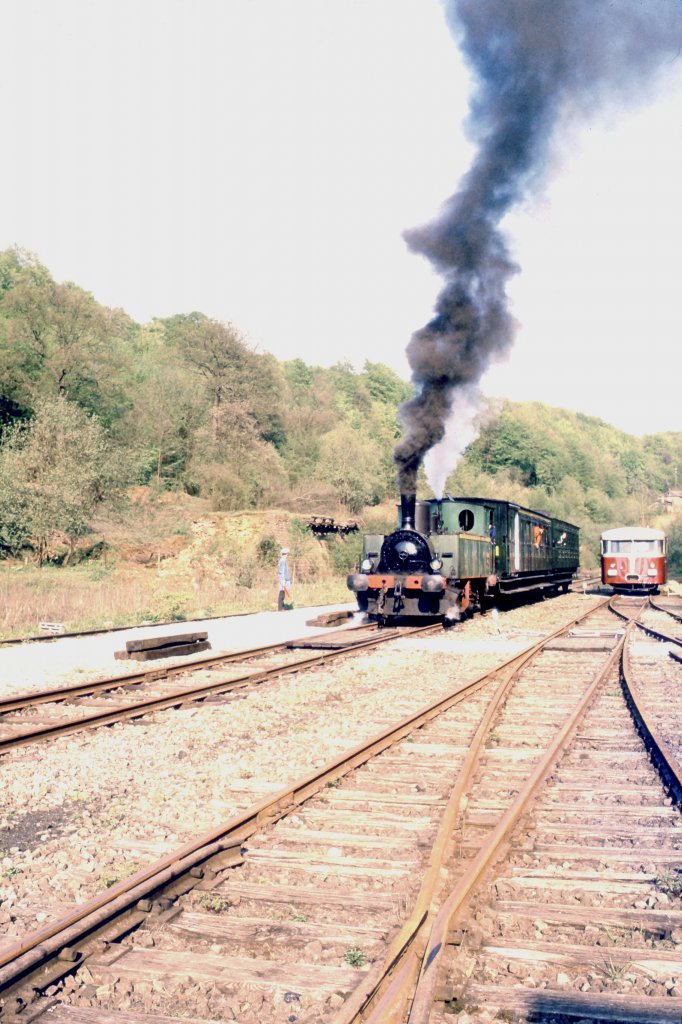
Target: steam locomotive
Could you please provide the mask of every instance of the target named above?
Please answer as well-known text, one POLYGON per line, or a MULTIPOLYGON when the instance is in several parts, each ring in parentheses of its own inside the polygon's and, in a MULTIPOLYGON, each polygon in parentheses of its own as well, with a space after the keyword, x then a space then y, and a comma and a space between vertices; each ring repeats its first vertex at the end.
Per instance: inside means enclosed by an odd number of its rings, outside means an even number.
POLYGON ((348 588, 356 594, 359 609, 375 620, 388 622, 411 618, 443 618, 445 626, 506 596, 525 593, 550 594, 566 591, 579 564, 579 527, 509 502, 481 498, 451 497, 417 501, 415 495, 402 495, 397 530, 389 535, 365 534, 360 569, 347 577, 348 588))
POLYGON ((618 593, 654 593, 658 591, 659 586, 666 583, 667 561, 667 539, 665 533, 659 529, 643 527, 621 527, 606 531, 601 534, 601 552, 602 582, 611 586, 618 593))

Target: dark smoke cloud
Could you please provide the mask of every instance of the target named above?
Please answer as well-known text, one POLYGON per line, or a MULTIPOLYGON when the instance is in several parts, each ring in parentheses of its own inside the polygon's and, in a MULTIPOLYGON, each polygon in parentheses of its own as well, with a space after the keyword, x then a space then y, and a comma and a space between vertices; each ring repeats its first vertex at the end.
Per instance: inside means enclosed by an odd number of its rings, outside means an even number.
POLYGON ((417 471, 425 453, 442 439, 455 393, 477 383, 491 361, 510 349, 515 327, 507 306, 506 282, 519 268, 514 264, 498 225, 507 212, 540 185, 554 129, 561 115, 590 114, 608 99, 619 105, 640 98, 644 84, 679 56, 682 61, 682 2, 678 0, 446 0, 447 19, 475 76, 476 90, 471 104, 468 131, 479 148, 472 165, 436 222, 405 233, 410 249, 427 257, 445 280, 432 321, 413 335, 407 349, 416 394, 399 411, 404 436, 394 453, 401 493, 415 493, 417 471))

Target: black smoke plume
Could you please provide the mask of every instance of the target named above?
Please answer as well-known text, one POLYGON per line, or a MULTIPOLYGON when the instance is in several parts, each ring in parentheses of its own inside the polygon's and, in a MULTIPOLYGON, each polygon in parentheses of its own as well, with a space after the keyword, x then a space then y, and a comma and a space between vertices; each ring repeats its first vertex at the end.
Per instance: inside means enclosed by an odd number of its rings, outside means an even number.
POLYGON ((417 471, 425 453, 442 439, 455 394, 477 383, 491 362, 510 349, 515 326, 507 306, 506 282, 517 270, 499 226, 506 213, 540 185, 554 131, 560 119, 589 115, 609 99, 616 106, 640 98, 644 83, 682 55, 682 3, 678 0, 446 0, 447 17, 476 81, 467 129, 479 148, 472 165, 436 222, 405 233, 410 249, 427 257, 445 280, 432 321, 413 335, 407 349, 416 394, 399 410, 404 437, 394 452, 400 492, 415 493, 417 471))

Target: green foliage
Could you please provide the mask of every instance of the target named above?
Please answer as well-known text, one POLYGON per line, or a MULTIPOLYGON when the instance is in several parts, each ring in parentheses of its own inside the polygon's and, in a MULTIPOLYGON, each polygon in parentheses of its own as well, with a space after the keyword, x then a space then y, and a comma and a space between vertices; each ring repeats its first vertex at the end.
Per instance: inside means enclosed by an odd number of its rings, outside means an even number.
POLYGON ((127 341, 135 326, 124 313, 100 306, 91 295, 70 282, 57 284, 46 269, 34 257, 11 250, 0 255, 0 261, 4 266, 4 287, 0 292, 0 392, 19 406, 33 409, 38 398, 64 396, 97 415, 108 426, 122 414, 127 405, 126 381, 127 341))
POLYGON ((682 515, 674 518, 670 524, 666 527, 666 532, 668 536, 668 571, 670 576, 678 579, 682 579, 682 515))
POLYGON ((377 503, 382 496, 380 474, 381 456, 376 444, 346 424, 342 424, 326 435, 322 440, 319 467, 320 474, 333 485, 340 501, 353 514, 359 513, 365 505, 377 503))
POLYGON ((682 897, 682 869, 678 868, 674 868, 664 871, 655 879, 655 887, 669 896, 682 897))
MULTIPOLYGON (((368 360, 360 373, 344 361, 326 369, 297 359, 279 363, 273 356, 253 351, 237 327, 194 312, 136 325, 123 311, 107 309, 74 283, 57 283, 35 255, 13 247, 0 255, 0 551, 16 554, 31 543, 44 558, 49 536, 59 530, 67 539, 70 559, 75 540, 87 530, 96 504, 119 487, 139 483, 152 484, 156 491, 181 490, 207 499, 214 510, 280 508, 337 515, 340 505, 352 516, 362 513, 370 529, 372 508, 380 509, 381 531, 392 528, 396 517, 384 513, 396 495, 393 449, 400 435, 396 408, 411 395, 411 387, 386 366, 368 360), (80 412, 87 427, 80 443, 59 441, 51 452, 47 433, 37 437, 45 402, 80 412), (107 432, 98 476, 86 451, 94 454, 93 424, 107 432), (114 450, 120 452, 114 473, 114 450)), ((596 563, 596 537, 605 526, 652 521, 656 497, 682 480, 682 433, 635 438, 593 417, 530 403, 489 406, 480 434, 447 482, 447 491, 513 500, 577 522, 583 529, 585 564, 596 563)), ((682 572, 682 539, 678 522, 670 530, 671 573, 682 572)), ((350 544, 329 549, 333 563, 345 572, 350 544)), ((266 545, 256 555, 261 565, 276 557, 266 545)), ((428 481, 420 470, 419 494, 429 495, 428 481)), ((249 586, 246 562, 241 581, 249 586)))
MULTIPOLYGON (((617 525, 652 524, 660 513, 655 498, 674 484, 682 469, 682 435, 660 435, 639 440, 593 417, 549 408, 539 403, 504 404, 497 410, 491 409, 487 424, 447 482, 446 489, 451 493, 482 495, 515 501, 577 523, 581 528, 581 562, 586 569, 598 566, 598 540, 601 530, 617 525)), ((676 574, 678 542, 672 526, 671 550, 671 574, 676 574)))
POLYGON ((347 949, 344 953, 344 958, 345 962, 354 967, 361 967, 365 965, 367 961, 367 957, 359 947, 355 946, 347 949))
POLYGON ((322 541, 327 547, 329 554, 329 559, 333 572, 341 576, 345 576, 359 564, 362 550, 362 541, 361 534, 354 535, 340 536, 331 535, 322 541))
POLYGON ((411 386, 400 378, 394 371, 382 364, 366 361, 363 368, 363 378, 367 389, 372 399, 394 409, 396 408, 410 397, 412 392, 411 386))
POLYGON ((211 913, 218 914, 226 912, 231 906, 229 899, 225 896, 216 892, 202 892, 197 896, 196 903, 203 909, 211 913))
POLYGON ((11 550, 21 535, 30 538, 41 565, 45 557, 50 539, 57 532, 64 534, 69 544, 69 557, 72 553, 75 541, 86 532, 97 506, 106 499, 113 499, 121 480, 121 462, 98 421, 64 398, 39 400, 33 419, 25 426, 19 425, 10 432, 0 450, 0 505, 7 511, 10 534, 7 545, 11 550))
POLYGON ((259 564, 269 566, 276 566, 279 558, 280 548, 275 537, 269 535, 259 540, 257 546, 257 559, 259 564))

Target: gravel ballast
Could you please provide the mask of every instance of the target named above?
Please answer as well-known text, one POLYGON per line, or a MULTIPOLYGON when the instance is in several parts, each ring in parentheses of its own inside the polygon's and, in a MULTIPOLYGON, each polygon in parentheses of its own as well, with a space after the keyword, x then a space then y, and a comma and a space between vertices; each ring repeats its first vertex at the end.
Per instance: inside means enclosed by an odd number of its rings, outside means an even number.
MULTIPOLYGON (((80 734, 10 752, 3 759, 4 786, 0 812, 0 927, 5 945, 223 821, 461 684, 479 677, 543 635, 598 603, 596 598, 571 595, 467 621, 449 631, 422 638, 404 638, 379 649, 275 681, 232 700, 219 699, 80 734)), ((313 618, 319 609, 226 620, 219 643, 232 650, 228 635, 246 647, 256 642, 255 628, 260 642, 304 635, 306 619, 313 618)), ((57 645, 48 644, 10 650, 28 677, 48 686, 67 675, 66 658, 52 658, 53 676, 42 661, 57 645)), ((82 671, 102 675, 106 654, 91 652, 94 639, 64 641, 82 671)), ((9 684, 26 690, 28 679, 15 674, 9 684)), ((118 633, 112 644, 119 650, 124 642, 118 633)), ((207 628, 194 622, 188 628, 207 628)))

